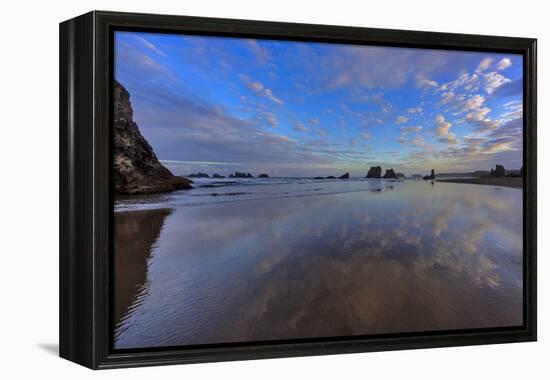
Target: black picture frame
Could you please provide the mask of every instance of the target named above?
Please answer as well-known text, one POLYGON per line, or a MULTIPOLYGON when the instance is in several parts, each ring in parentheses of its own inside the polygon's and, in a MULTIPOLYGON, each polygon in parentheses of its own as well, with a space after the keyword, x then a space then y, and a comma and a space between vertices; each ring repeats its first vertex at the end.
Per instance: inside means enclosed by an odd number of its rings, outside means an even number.
POLYGON ((93 369, 314 355, 468 345, 535 341, 537 336, 536 249, 536 225, 537 221, 536 138, 536 39, 378 29, 257 21, 94 11, 60 23, 60 309, 60 356, 93 369), (524 324, 519 328, 480 329, 466 331, 414 333, 364 337, 348 337, 211 346, 123 352, 114 352, 111 348, 110 298, 111 294, 111 228, 112 224, 111 129, 113 34, 114 30, 131 30, 208 35, 342 43, 473 51, 504 52, 522 54, 524 66, 524 144, 523 155, 524 167, 523 216, 524 324))

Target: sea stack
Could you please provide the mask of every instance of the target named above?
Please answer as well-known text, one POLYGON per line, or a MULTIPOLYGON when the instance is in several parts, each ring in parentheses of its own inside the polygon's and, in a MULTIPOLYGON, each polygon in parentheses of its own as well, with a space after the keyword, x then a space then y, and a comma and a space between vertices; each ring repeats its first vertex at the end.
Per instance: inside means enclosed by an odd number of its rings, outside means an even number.
POLYGON ((229 177, 232 178, 255 178, 249 173, 240 172, 236 172, 232 174, 231 173, 229 177))
POLYGON ((349 173, 347 171, 346 173, 340 176, 339 179, 349 179, 350 177, 349 173))
POLYGON ((398 179, 397 175, 396 174, 393 169, 386 169, 386 171, 383 177, 385 179, 398 179))
POLYGON ((504 167, 501 165, 496 165, 494 172, 494 176, 497 177, 503 177, 506 175, 506 171, 504 167))
POLYGON ((367 174, 366 178, 381 178, 382 173, 382 169, 381 166, 372 166, 369 170, 367 174))
POLYGON ((208 174, 206 173, 199 172, 197 173, 192 173, 187 176, 189 178, 210 178, 208 174))
POLYGON ((431 169, 431 174, 429 175, 425 175, 423 178, 423 180, 434 180, 436 178, 434 169, 431 169))
POLYGON ((133 112, 128 91, 119 83, 115 80, 114 87, 114 186, 116 194, 123 194, 127 195, 159 193, 192 188, 189 181, 182 177, 175 176, 159 162, 152 148, 141 134, 137 125, 133 120, 133 112))

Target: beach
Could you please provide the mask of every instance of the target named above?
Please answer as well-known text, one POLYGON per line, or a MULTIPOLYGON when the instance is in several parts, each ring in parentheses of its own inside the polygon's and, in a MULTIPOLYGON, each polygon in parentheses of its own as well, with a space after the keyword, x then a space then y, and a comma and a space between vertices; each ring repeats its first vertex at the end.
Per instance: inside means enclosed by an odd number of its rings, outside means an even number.
POLYGON ((280 179, 230 180, 237 183, 220 184, 213 180, 195 180, 195 189, 150 197, 120 198, 115 205, 115 264, 115 348, 158 347, 353 335, 372 335, 406 332, 518 326, 522 324, 522 191, 512 188, 441 182, 350 179, 346 180, 280 179))
POLYGON ((441 179, 437 179, 438 182, 456 183, 460 183, 482 185, 486 185, 506 187, 522 189, 523 187, 523 177, 484 177, 482 178, 461 178, 441 179))

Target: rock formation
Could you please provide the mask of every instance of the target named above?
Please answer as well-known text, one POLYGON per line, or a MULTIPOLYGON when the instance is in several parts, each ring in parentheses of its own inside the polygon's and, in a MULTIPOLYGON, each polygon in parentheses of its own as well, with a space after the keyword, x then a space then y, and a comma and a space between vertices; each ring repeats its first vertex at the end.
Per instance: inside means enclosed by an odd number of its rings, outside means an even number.
POLYGON ((255 178, 249 173, 239 172, 235 172, 235 173, 230 175, 229 177, 232 178, 255 178))
POLYGON ((396 179, 398 178, 396 174, 393 169, 386 169, 386 171, 383 177, 385 179, 396 179))
POLYGON ((403 173, 397 172, 399 173, 396 173, 397 178, 398 178, 400 179, 405 178, 405 174, 403 173))
POLYGON ((347 171, 346 173, 340 176, 339 179, 349 179, 350 177, 349 173, 347 171))
POLYGON ((115 80, 114 89, 114 132, 114 188, 116 193, 129 195, 159 193, 192 188, 189 181, 182 177, 175 176, 159 162, 152 148, 141 134, 137 125, 133 120, 133 112, 128 91, 115 80))
POLYGON ((372 166, 369 170, 367 174, 366 178, 381 178, 382 172, 382 168, 379 166, 372 166))
POLYGON ((210 178, 208 174, 200 172, 196 173, 193 173, 188 175, 187 177, 190 178, 210 178))
POLYGON ((429 175, 425 175, 423 178, 423 180, 434 180, 436 178, 434 169, 431 169, 431 174, 429 175))
POLYGON ((333 176, 327 176, 326 179, 337 179, 333 176))
POLYGON ((324 177, 318 176, 313 178, 316 180, 325 179, 324 177))
POLYGON ((212 176, 212 178, 226 178, 226 177, 217 173, 214 173, 212 176))
POLYGON ((269 178, 269 175, 264 173, 260 174, 259 173, 258 178, 269 178))

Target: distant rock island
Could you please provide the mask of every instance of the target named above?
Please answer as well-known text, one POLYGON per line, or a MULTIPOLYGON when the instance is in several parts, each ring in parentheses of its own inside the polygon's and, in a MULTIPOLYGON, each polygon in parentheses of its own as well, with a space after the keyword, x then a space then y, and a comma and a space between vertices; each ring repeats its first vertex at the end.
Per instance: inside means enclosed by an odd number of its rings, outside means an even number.
POLYGON ((393 168, 389 169, 386 169, 386 171, 383 177, 385 179, 398 179, 398 178, 396 174, 393 169, 393 168))
POLYGON ((371 166, 367 173, 366 178, 373 178, 378 179, 382 178, 387 179, 394 179, 405 178, 405 175, 402 173, 395 173, 394 169, 393 168, 389 169, 387 169, 383 177, 382 174, 382 167, 380 166, 371 166))
POLYGON ((431 169, 431 171, 430 175, 425 175, 423 178, 423 180, 434 180, 436 178, 434 169, 431 169))
POLYGON ((328 179, 349 179, 350 177, 350 176, 349 172, 347 172, 345 173, 337 178, 338 177, 332 176, 326 176, 328 177, 318 176, 314 177, 313 179, 317 180, 328 179))
POLYGON ((479 170, 471 173, 448 173, 440 174, 439 177, 444 179, 438 179, 439 182, 456 183, 461 183, 482 185, 501 186, 521 189, 523 186, 523 166, 518 170, 507 170, 503 165, 497 164, 494 169, 490 169, 490 171, 479 170), (462 178, 455 178, 457 177, 464 177, 462 178))
POLYGON ((133 111, 130 100, 130 94, 119 82, 115 81, 114 86, 114 187, 116 194, 129 195, 159 193, 192 188, 190 181, 182 177, 176 176, 160 163, 152 148, 141 134, 137 125, 133 120, 133 111))
POLYGON ((230 178, 254 178, 254 176, 249 173, 240 172, 236 172, 229 175, 230 178))
POLYGON ((196 173, 192 173, 187 176, 189 178, 210 178, 210 176, 208 174, 200 172, 196 173))
POLYGON ((258 177, 259 178, 269 178, 269 175, 265 173, 261 173, 263 174, 259 174, 258 177))
POLYGON ((381 178, 382 172, 382 167, 380 166, 372 166, 369 170, 366 176, 366 178, 381 178))

